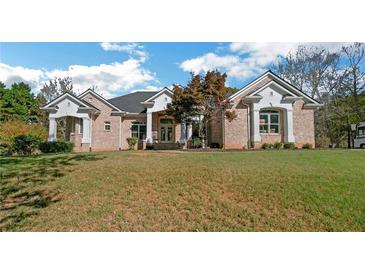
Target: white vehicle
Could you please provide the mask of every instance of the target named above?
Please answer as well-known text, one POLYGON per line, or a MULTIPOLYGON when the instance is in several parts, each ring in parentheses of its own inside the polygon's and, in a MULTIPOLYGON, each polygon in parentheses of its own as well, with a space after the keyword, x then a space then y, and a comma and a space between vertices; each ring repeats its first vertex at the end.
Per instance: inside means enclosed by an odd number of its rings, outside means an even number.
POLYGON ((354 148, 360 148, 365 149, 365 122, 360 122, 360 123, 356 125, 356 134, 354 140, 354 148))

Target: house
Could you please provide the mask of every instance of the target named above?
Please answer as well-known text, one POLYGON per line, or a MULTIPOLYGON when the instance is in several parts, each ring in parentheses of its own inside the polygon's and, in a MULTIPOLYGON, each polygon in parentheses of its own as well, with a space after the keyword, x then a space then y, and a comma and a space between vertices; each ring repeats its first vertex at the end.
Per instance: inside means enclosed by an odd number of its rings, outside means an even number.
MULTIPOLYGON (((138 147, 143 150, 149 142, 157 149, 173 149, 187 143, 192 137, 192 125, 179 124, 175 122, 173 118, 166 115, 165 111, 167 106, 172 100, 172 91, 165 87, 159 91, 140 91, 107 100, 92 90, 88 90, 77 96, 67 93, 60 96, 41 108, 49 113, 49 141, 56 140, 57 125, 56 119, 66 116, 66 139, 74 143, 76 151, 105 150, 122 150, 128 148, 127 138, 132 136, 140 139, 138 147)), ((268 71, 226 99, 229 104, 229 111, 233 111, 238 115, 234 120, 227 119, 224 110, 218 110, 208 125, 208 143, 215 143, 227 149, 259 148, 263 143, 292 142, 298 147, 309 142, 314 148, 314 110, 322 105, 272 72, 268 71)))

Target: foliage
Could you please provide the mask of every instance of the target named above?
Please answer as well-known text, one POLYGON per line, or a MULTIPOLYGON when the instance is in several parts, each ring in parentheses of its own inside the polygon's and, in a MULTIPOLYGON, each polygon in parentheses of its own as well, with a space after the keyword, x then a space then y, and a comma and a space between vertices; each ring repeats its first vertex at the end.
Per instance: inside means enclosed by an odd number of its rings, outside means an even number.
POLYGON ((225 116, 229 122, 231 122, 238 117, 238 116, 235 110, 231 111, 230 110, 226 110, 225 112, 225 116))
POLYGON ((10 88, 6 88, 4 84, 0 82, 0 122, 16 119, 26 122, 37 122, 37 114, 39 111, 39 106, 38 102, 35 97, 31 92, 31 88, 26 84, 22 82, 18 83, 14 83, 10 88))
POLYGON ((200 138, 196 137, 194 137, 192 141, 192 147, 195 148, 200 148, 202 147, 202 143, 200 138))
POLYGON ((209 147, 212 148, 221 148, 220 144, 218 143, 210 143, 209 147))
POLYGON ((5 154, 11 154, 12 146, 16 136, 23 135, 30 135, 35 137, 41 140, 46 140, 47 136, 47 132, 45 128, 38 124, 29 124, 19 120, 11 120, 4 122, 0 122, 0 155, 5 154))
POLYGON ((304 143, 306 144, 303 144, 302 149, 312 149, 312 144, 308 143, 304 143))
POLYGON ((272 149, 273 147, 273 145, 269 143, 263 143, 261 146, 261 148, 265 150, 272 149))
POLYGON ((74 144, 70 142, 58 141, 46 141, 48 142, 43 142, 39 144, 39 148, 42 153, 65 153, 72 152, 73 150, 74 144))
POLYGON ((129 150, 133 150, 135 149, 138 142, 138 138, 136 137, 128 137, 127 140, 128 145, 129 149, 129 150))
POLYGON ((273 148, 276 149, 282 149, 283 147, 283 143, 279 142, 275 142, 273 145, 273 148))
POLYGON ((20 135, 15 137, 12 145, 12 149, 19 155, 31 155, 38 147, 41 141, 39 137, 31 135, 20 135))
MULTIPOLYGON (((171 103, 166 110, 167 114, 173 116, 178 123, 184 122, 187 123, 191 122, 193 117, 199 117, 200 125, 200 129, 199 136, 201 136, 202 142, 202 146, 205 147, 207 132, 207 125, 215 112, 223 109, 224 111, 228 106, 225 99, 227 94, 233 90, 226 88, 225 83, 227 75, 224 72, 223 74, 217 71, 208 71, 203 78, 199 75, 191 74, 191 78, 186 87, 183 87, 179 85, 174 85, 173 89, 174 93, 171 103)), ((235 112, 227 115, 233 119, 235 118, 235 112)))
POLYGON ((365 87, 365 74, 364 70, 365 52, 365 44, 359 43, 353 43, 335 52, 319 47, 310 47, 300 46, 296 51, 289 54, 274 68, 279 75, 315 99, 324 104, 324 106, 315 112, 315 134, 317 146, 322 147, 336 147, 343 146, 347 143, 347 147, 351 147, 351 135, 350 124, 356 124, 365 120, 365 103, 363 95, 365 87))
POLYGON ((286 142, 283 144, 283 148, 286 149, 292 150, 295 149, 295 143, 290 142, 286 142))

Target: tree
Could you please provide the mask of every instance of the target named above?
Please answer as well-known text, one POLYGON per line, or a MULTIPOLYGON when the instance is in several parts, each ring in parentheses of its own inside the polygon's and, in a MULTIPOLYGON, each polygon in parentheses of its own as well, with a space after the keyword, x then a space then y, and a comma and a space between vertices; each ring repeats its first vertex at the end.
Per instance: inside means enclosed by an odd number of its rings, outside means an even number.
POLYGON ((343 48, 344 55, 347 63, 348 64, 344 74, 344 78, 342 84, 343 91, 352 98, 351 103, 352 108, 353 112, 357 115, 359 120, 365 119, 359 96, 361 92, 363 92, 365 88, 365 72, 361 70, 361 64, 363 64, 365 57, 365 44, 361 43, 354 43, 354 44, 344 47, 343 48))
MULTIPOLYGON (((224 72, 223 74, 217 71, 208 71, 203 78, 202 76, 191 74, 191 78, 186 87, 175 85, 173 89, 174 93, 171 104, 167 107, 167 114, 173 116, 176 121, 183 123, 190 123, 193 118, 199 118, 200 124, 200 134, 204 148, 206 146, 208 123, 215 112, 226 109, 227 107, 225 97, 231 90, 226 88, 225 83, 227 75, 224 72)), ((227 113, 231 113, 228 110, 227 113)))
POLYGON ((48 82, 44 83, 43 87, 40 90, 38 97, 43 97, 43 98, 46 102, 50 102, 51 101, 62 94, 66 92, 73 94, 74 94, 73 89, 72 78, 70 77, 65 77, 63 78, 56 78, 48 82))
POLYGON ((348 147, 351 147, 351 136, 350 123, 357 123, 364 118, 364 106, 359 95, 363 91, 365 86, 364 75, 360 64, 363 62, 365 54, 364 45, 359 43, 355 43, 335 52, 331 52, 323 48, 315 47, 298 47, 297 51, 291 53, 286 57, 282 59, 274 69, 285 79, 325 105, 320 109, 315 112, 315 132, 317 145, 325 146, 330 144, 332 146, 340 146, 347 139, 348 147))
POLYGON ((29 123, 37 121, 37 115, 39 107, 38 102, 32 92, 30 86, 22 82, 19 83, 14 83, 9 89, 2 83, 0 83, 0 121, 16 120, 20 120, 29 123))
POLYGON ((340 54, 337 52, 333 53, 326 49, 319 47, 313 47, 299 46, 297 50, 294 52, 289 53, 287 57, 283 58, 279 64, 274 69, 280 76, 308 94, 310 96, 317 99, 319 101, 323 103, 322 94, 325 84, 325 80, 338 65, 340 54))

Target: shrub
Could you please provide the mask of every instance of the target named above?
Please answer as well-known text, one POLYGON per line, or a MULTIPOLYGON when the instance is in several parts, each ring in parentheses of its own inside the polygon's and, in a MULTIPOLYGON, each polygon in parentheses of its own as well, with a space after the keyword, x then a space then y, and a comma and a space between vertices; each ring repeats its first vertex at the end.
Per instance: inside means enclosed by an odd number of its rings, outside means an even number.
POLYGON ((133 150, 135 149, 138 142, 138 138, 134 137, 129 137, 128 136, 127 141, 129 148, 129 150, 133 150))
POLYGON ((285 148, 283 149, 291 149, 291 150, 295 149, 295 144, 291 142, 285 142, 283 147, 285 148))
POLYGON ((12 145, 12 149, 19 155, 31 155, 38 147, 41 141, 40 137, 29 135, 20 135, 15 137, 12 145))
POLYGON ((192 144, 193 148, 200 148, 202 147, 202 143, 200 138, 196 137, 194 139, 193 137, 192 144))
POLYGON ((73 150, 74 144, 70 142, 58 141, 46 141, 48 142, 44 142, 40 143, 39 148, 40 149, 42 153, 63 153, 72 152, 73 150))
POLYGON ((274 149, 278 149, 278 150, 283 148, 283 144, 280 142, 275 142, 273 146, 274 149))
POLYGON ((274 148, 273 147, 273 145, 268 143, 263 143, 261 147, 261 148, 265 150, 270 149, 274 148))
POLYGON ((23 121, 15 120, 9 120, 11 121, 1 122, 0 125, 0 155, 11 155, 13 152, 13 145, 16 137, 22 135, 30 135, 41 140, 46 140, 47 136, 47 132, 46 128, 38 124, 28 124, 23 121))
POLYGON ((212 143, 208 146, 211 148, 220 148, 220 144, 218 143, 212 143))
POLYGON ((312 144, 308 143, 304 143, 306 144, 303 144, 302 149, 312 149, 312 144))

